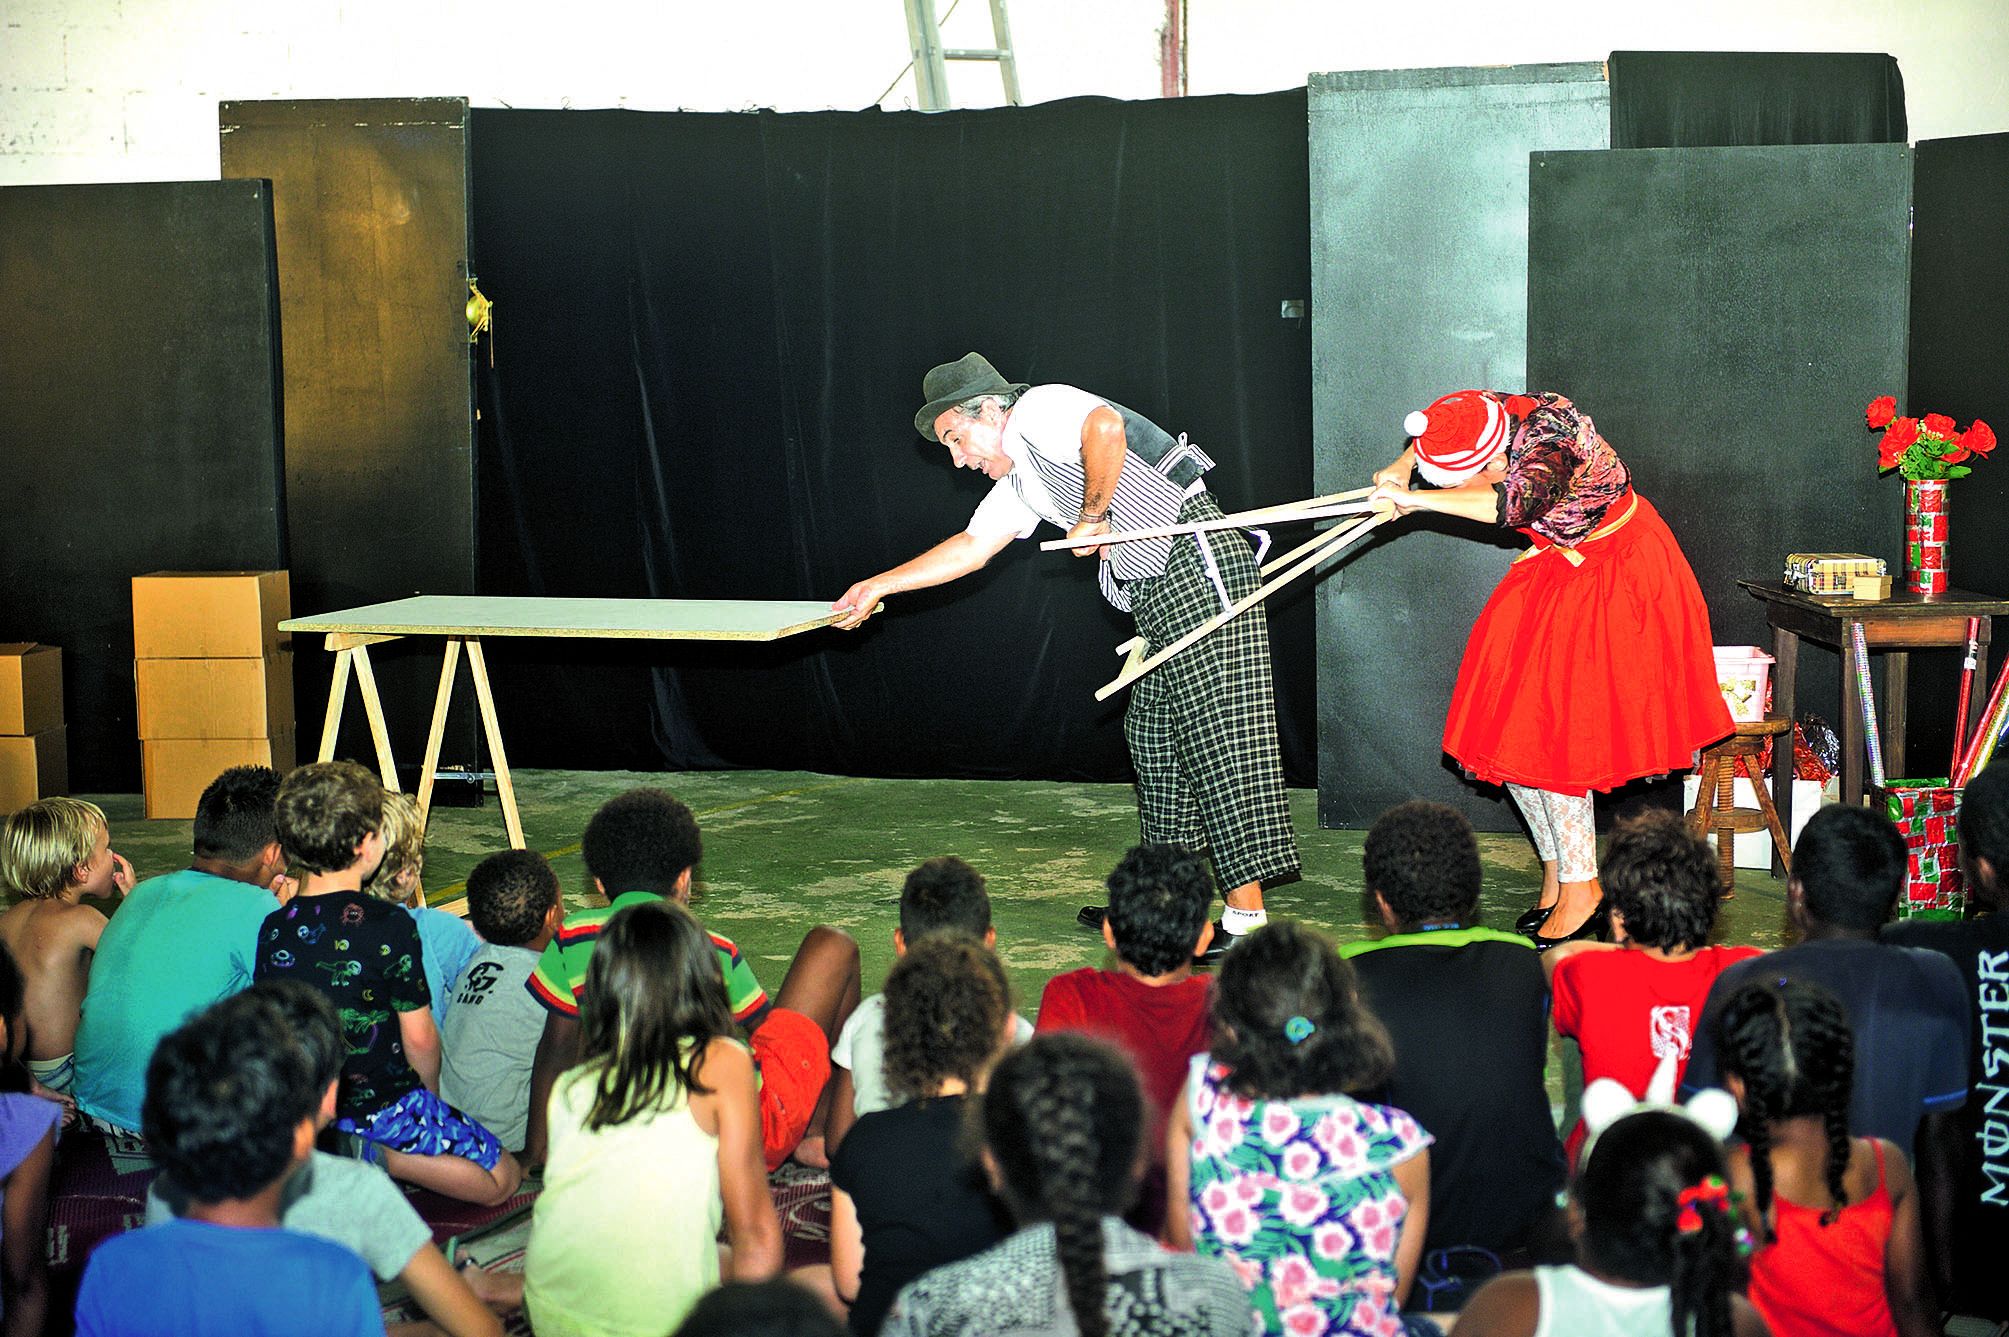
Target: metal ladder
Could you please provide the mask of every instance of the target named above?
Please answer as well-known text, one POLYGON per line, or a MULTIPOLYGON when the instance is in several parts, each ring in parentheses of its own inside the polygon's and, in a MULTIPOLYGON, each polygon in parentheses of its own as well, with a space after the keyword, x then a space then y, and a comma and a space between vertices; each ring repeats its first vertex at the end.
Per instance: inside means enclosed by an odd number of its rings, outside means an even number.
POLYGON ((1008 105, 1021 105, 1021 96, 1011 43, 1005 0, 989 0, 994 46, 981 49, 944 49, 934 0, 904 0, 919 102, 921 110, 945 110, 951 107, 946 65, 948 61, 994 61, 999 68, 1008 105))

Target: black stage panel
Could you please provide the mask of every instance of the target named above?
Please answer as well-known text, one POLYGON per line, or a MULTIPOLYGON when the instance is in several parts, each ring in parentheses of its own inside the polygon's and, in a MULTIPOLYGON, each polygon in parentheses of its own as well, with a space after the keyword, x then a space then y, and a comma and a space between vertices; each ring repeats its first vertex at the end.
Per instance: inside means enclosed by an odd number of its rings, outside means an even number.
MULTIPOLYGON (((1720 644, 1771 644, 1760 604, 1735 586, 1738 578, 1777 578, 1790 551, 1856 551, 1898 560, 1901 536, 1901 487, 1876 475, 1874 439, 1863 426, 1863 405, 1904 382, 1908 322, 1910 151, 1900 144, 1535 153, 1531 160, 1528 323, 1530 384, 1565 392, 1590 414, 1633 471, 1636 488, 1661 510, 1694 568, 1720 644)), ((1801 660, 1798 706, 1833 717, 1838 682, 1836 657, 1811 649, 1801 660)))
MULTIPOLYGON (((1460 388, 1522 389, 1526 364, 1527 156, 1534 148, 1603 147, 1608 118, 1607 91, 1598 64, 1316 74, 1311 85, 1313 352, 1317 491, 1323 494, 1359 486, 1402 450, 1404 415, 1460 388)), ((1325 827, 1364 827, 1393 803, 1420 796, 1459 806, 1482 830, 1513 830, 1516 818, 1499 796, 1465 784, 1440 752, 1444 714, 1467 631, 1514 549, 1478 527, 1418 517, 1396 522, 1322 578, 1318 595, 1319 821, 1325 827)))
MULTIPOLYGON (((978 348, 1016 380, 1071 382, 1117 399, 1197 441, 1220 462, 1217 489, 1229 509, 1310 495, 1310 358, 1306 322, 1280 318, 1280 302, 1308 296, 1305 100, 1303 92, 1151 102, 1076 100, 1023 108, 941 113, 730 114, 473 111, 474 259, 498 310, 497 365, 481 368, 481 588, 490 593, 824 599, 960 530, 986 487, 914 432, 925 369, 978 348)), ((759 646, 498 644, 493 658, 513 758, 526 764, 649 768, 744 764, 863 774, 1128 779, 1119 700, 1097 704, 1092 691, 1115 674, 1129 620, 1103 606, 1087 564, 1025 542, 958 586, 898 597, 867 628, 759 646)), ((1287 770, 1302 784, 1311 776, 1311 619, 1308 592, 1272 608, 1287 770)))
POLYGON ((1878 53, 1618 51, 1608 61, 1611 90, 1611 147, 1615 149, 1799 144, 1906 143, 1908 136, 1903 80, 1894 56, 1878 53))
MULTIPOLYGON (((1912 242, 1911 355, 1908 393, 1894 392, 1906 414, 1944 412, 1964 426, 1977 416, 2009 438, 2009 133, 1919 142, 1914 149, 1914 228, 1912 242)), ((1953 581, 1957 588, 2000 595, 2009 590, 2009 453, 1999 450, 1951 488, 1953 581)), ((1914 774, 1945 774, 1950 745, 1959 668, 1956 655, 1932 654, 1914 660, 1909 725, 1914 774)), ((2009 657, 2009 621, 1998 619, 1993 630, 1990 675, 2009 657)))
MULTIPOLYGON (((467 144, 464 98, 222 102, 219 107, 223 176, 271 179, 285 340, 286 467, 293 611, 305 615, 421 593, 473 593, 475 558, 473 398, 466 322, 467 144)), ((438 670, 437 641, 387 644, 372 652, 394 744, 407 764, 419 760, 438 670)), ((302 759, 311 759, 322 722, 332 655, 303 644, 295 661, 302 759)), ((477 741, 466 683, 441 758, 449 764, 474 760, 477 741)), ((374 759, 361 711, 351 708, 339 755, 374 759)))
POLYGON ((80 792, 136 792, 140 781, 132 669, 131 576, 154 570, 271 569, 285 564, 286 518, 281 489, 280 344, 270 187, 261 180, 216 182, 11 187, 0 189, 0 448, 6 474, 0 557, 8 591, 0 606, 0 640, 37 640, 62 647, 71 786, 80 792))

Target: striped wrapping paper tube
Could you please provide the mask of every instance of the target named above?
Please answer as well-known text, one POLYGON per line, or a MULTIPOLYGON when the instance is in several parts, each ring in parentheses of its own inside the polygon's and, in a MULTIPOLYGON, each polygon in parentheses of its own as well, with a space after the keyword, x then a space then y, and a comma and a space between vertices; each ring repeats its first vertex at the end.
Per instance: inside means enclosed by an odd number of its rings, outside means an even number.
POLYGON ((1979 726, 1968 742, 1966 754, 1950 780, 1952 786, 1958 788, 1967 783, 1992 754, 1994 740, 2004 726, 2004 715, 2009 713, 2009 694, 2005 694, 2005 688, 2009 688, 2009 660, 2005 660, 1997 675, 1979 726))
POLYGON ((1879 788, 1885 786, 1886 779, 1871 679, 1867 644, 1862 622, 1851 622, 1850 631, 1854 676, 1863 722, 1865 743, 1871 782, 1879 788))

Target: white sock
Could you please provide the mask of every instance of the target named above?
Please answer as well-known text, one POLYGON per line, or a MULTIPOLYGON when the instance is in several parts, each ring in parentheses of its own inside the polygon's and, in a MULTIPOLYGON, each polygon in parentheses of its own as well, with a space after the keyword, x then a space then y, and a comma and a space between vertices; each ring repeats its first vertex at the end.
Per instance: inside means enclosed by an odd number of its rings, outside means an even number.
POLYGON ((1265 926, 1268 921, 1266 910, 1247 910, 1228 905, 1221 911, 1221 926, 1228 935, 1235 937, 1243 936, 1265 926))

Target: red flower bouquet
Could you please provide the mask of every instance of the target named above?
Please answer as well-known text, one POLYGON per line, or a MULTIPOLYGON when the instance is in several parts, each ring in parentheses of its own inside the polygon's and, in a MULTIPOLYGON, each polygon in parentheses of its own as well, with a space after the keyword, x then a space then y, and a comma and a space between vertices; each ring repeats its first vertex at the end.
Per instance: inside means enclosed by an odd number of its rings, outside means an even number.
POLYGON ((1965 461, 1987 457, 1997 442, 1988 424, 1976 418, 1964 432, 1956 433, 1954 420, 1942 414, 1927 414, 1923 418, 1897 417, 1895 397, 1882 395, 1868 403, 1865 416, 1868 429, 1882 431, 1878 446, 1878 467, 1881 472, 1896 468, 1907 481, 1957 479, 1972 472, 1965 461))

